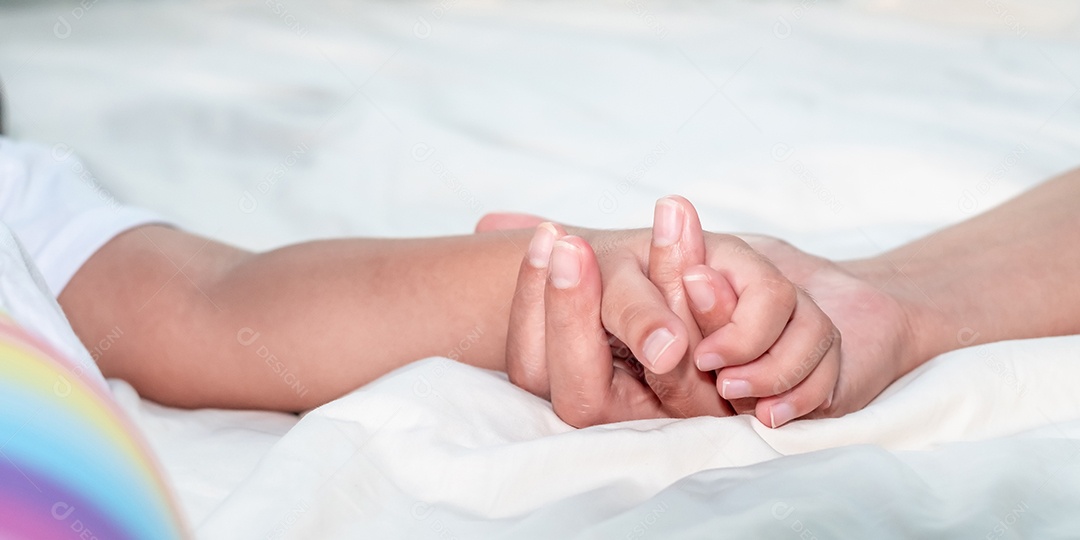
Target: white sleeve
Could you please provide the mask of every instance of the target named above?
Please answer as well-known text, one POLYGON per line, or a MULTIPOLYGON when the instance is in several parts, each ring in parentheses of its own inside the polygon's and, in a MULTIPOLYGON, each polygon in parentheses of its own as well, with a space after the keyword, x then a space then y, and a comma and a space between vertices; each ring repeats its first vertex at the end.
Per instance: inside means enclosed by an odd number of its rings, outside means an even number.
MULTIPOLYGON (((73 331, 59 305, 47 289, 39 272, 18 240, 7 227, 0 223, 0 316, 10 317, 26 330, 47 342, 74 363, 74 375, 98 386, 102 389, 108 391, 105 380, 90 354, 73 331)), ((64 384, 59 380, 58 385, 64 384)))
POLYGON ((57 297, 79 268, 102 246, 123 231, 145 224, 167 222, 152 212, 122 205, 107 192, 65 144, 50 148, 0 137, 0 219, 9 227, 32 258, 53 295, 57 297))

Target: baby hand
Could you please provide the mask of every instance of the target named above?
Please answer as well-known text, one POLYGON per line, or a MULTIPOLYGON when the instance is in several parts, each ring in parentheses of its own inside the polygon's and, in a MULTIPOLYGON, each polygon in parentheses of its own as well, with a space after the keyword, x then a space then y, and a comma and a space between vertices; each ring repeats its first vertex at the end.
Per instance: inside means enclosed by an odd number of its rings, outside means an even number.
POLYGON ((651 281, 664 292, 670 306, 690 327, 699 329, 704 338, 694 344, 691 356, 700 371, 715 372, 717 391, 741 413, 751 412, 765 425, 775 427, 819 409, 828 409, 839 372, 840 332, 809 295, 790 280, 774 264, 737 236, 702 232, 694 207, 682 197, 665 197, 657 203, 649 265, 651 281), (683 228, 680 237, 673 234, 677 227, 683 228))

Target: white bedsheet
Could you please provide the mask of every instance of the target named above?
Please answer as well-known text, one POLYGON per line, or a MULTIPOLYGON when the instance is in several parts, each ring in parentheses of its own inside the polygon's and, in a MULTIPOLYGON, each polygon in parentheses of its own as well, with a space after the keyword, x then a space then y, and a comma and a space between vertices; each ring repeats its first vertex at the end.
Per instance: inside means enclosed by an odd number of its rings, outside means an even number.
MULTIPOLYGON (((187 228, 258 249, 332 234, 424 235, 466 232, 484 211, 515 208, 592 226, 645 225, 656 197, 677 191, 697 202, 707 227, 773 233, 830 256, 870 254, 1002 201, 1056 172, 1077 165, 1080 147, 1080 8, 1075 3, 959 2, 522 2, 182 2, 119 1, 37 5, 0 10, 0 63, 12 136, 75 147, 117 197, 170 215, 187 228)), ((938 358, 901 380, 863 411, 841 419, 799 422, 773 431, 746 417, 636 423, 571 431, 546 406, 495 375, 436 359, 413 364, 302 418, 258 412, 173 410, 140 400, 124 382, 112 381, 113 390, 158 450, 191 520, 205 538, 431 537, 747 538, 916 537, 1040 538, 1080 531, 1074 510, 1080 502, 1080 337, 989 344, 938 358)))

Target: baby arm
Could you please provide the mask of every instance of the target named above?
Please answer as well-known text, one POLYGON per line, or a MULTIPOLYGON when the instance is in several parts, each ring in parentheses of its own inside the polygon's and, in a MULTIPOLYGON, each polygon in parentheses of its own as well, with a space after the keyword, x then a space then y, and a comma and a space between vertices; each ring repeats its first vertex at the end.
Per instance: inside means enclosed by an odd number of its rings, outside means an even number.
POLYGON ((148 225, 126 232, 105 245, 78 272, 58 298, 73 327, 107 376, 128 379, 144 396, 172 406, 261 408, 294 411, 318 406, 411 361, 430 356, 449 356, 484 368, 503 369, 507 315, 517 267, 530 233, 511 231, 455 237, 404 240, 350 239, 309 242, 256 255, 176 229, 148 225))

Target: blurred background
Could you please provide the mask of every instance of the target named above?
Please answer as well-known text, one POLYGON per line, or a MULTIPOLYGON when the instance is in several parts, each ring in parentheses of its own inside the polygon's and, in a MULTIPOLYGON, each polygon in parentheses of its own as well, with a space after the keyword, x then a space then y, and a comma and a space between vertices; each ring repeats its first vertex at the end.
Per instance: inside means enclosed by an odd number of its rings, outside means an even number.
POLYGON ((257 249, 313 238, 344 235, 405 236, 467 233, 484 212, 516 209, 593 227, 646 226, 656 197, 680 192, 699 205, 707 228, 775 233, 814 251, 837 256, 867 255, 989 207, 1080 161, 1080 3, 1073 1, 1022 2, 1011 0, 592 1, 182 1, 83 0, 79 2, 3 3, 0 8, 0 66, 8 136, 80 154, 89 168, 79 175, 108 198, 149 207, 191 230, 257 249))

